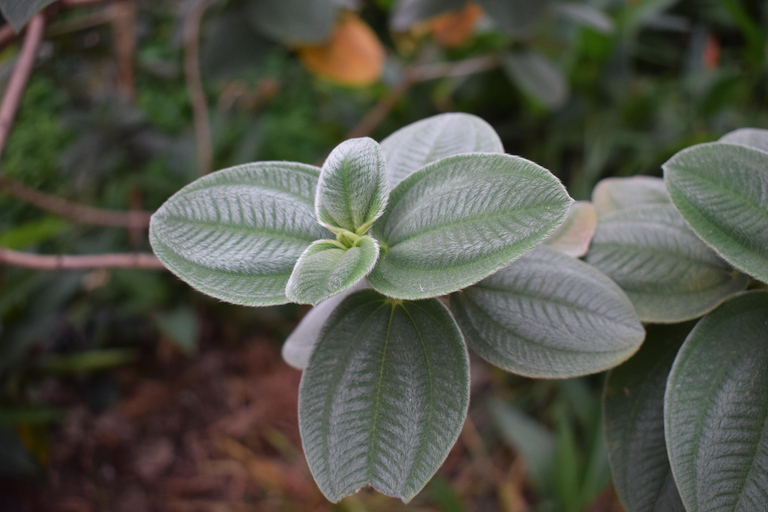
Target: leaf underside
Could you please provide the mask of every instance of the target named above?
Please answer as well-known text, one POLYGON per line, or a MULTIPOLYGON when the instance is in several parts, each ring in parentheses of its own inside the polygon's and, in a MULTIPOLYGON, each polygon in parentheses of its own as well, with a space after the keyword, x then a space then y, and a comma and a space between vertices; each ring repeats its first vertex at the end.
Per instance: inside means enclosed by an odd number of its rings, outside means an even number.
POLYGON ((589 201, 576 201, 571 206, 567 218, 563 223, 543 244, 557 250, 562 253, 577 258, 584 256, 587 252, 597 226, 597 215, 594 206, 589 201))
POLYGON ((313 202, 320 169, 303 164, 280 162, 263 162, 243 165, 215 172, 184 187, 161 206, 152 217, 149 236, 155 254, 173 273, 198 290, 224 301, 245 305, 269 305, 286 303, 285 286, 300 255, 312 242, 331 235, 315 221, 313 202))
POLYGON ((321 490, 328 499, 335 502, 368 484, 385 494, 408 501, 421 490, 442 463, 458 436, 466 415, 469 396, 468 356, 458 328, 445 307, 436 299, 414 302, 391 301, 372 290, 362 290, 347 297, 336 309, 326 323, 302 377, 299 399, 299 419, 303 446, 312 473, 321 490))
POLYGON ((768 153, 736 144, 708 143, 691 147, 678 153, 663 166, 668 190, 674 204, 699 237, 710 245, 732 265, 768 284, 768 153))
POLYGON ((672 475, 665 443, 663 409, 667 378, 678 350, 693 325, 688 323, 674 326, 650 326, 641 350, 627 362, 611 371, 607 376, 603 401, 604 430, 614 486, 627 512, 686 512, 672 475))
POLYGON ((444 158, 421 169, 400 183, 392 192, 387 210, 372 228, 372 234, 382 245, 382 255, 368 279, 372 287, 391 297, 413 299, 432 297, 452 292, 479 281, 539 244, 563 222, 572 201, 559 181, 548 170, 521 158, 502 154, 474 153, 444 158))
POLYGON ((469 346, 494 365, 524 376, 548 378, 566 378, 597 372, 613 367, 631 356, 642 343, 645 332, 628 298, 612 281, 585 263, 546 247, 539 247, 487 278, 451 296, 451 308, 469 346))
POLYGON ((666 438, 673 474, 688 512, 722 511, 743 512, 763 510, 768 501, 768 402, 766 398, 768 385, 768 290, 743 293, 727 301, 719 308, 702 319, 689 335, 679 352, 668 380, 664 410, 666 438))

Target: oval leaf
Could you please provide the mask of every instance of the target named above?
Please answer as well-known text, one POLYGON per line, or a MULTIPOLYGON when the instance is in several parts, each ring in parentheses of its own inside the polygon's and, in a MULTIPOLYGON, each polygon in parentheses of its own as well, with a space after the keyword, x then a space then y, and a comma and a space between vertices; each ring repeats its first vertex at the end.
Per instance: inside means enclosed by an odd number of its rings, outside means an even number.
POLYGON ((635 356, 609 373, 606 382, 603 400, 604 429, 614 486, 627 512, 686 512, 672 475, 665 443, 663 409, 667 378, 678 350, 692 327, 691 323, 673 326, 650 326, 643 346, 635 356))
POLYGON ((560 252, 576 258, 584 256, 587 252, 597 226, 597 215, 594 206, 589 201, 577 201, 572 204, 565 222, 543 243, 560 252))
POLYGON ((641 206, 648 206, 656 204, 667 206, 671 203, 667 192, 664 180, 660 178, 647 176, 636 176, 629 178, 607 178, 600 181, 593 189, 592 202, 599 216, 619 210, 641 206))
POLYGON ((373 227, 373 234, 382 246, 382 255, 368 279, 371 286, 388 296, 409 299, 432 297, 452 292, 479 281, 539 244, 563 222, 572 201, 559 180, 545 169, 522 158, 501 154, 473 153, 444 158, 421 169, 399 184, 392 192, 388 209, 373 227))
POLYGON ((762 151, 738 145, 718 143, 708 143, 691 147, 678 153, 663 165, 667 188, 674 204, 696 233, 734 266, 768 284, 768 154, 762 151))
POLYGON ((764 129, 748 128, 743 128, 731 132, 721 137, 719 141, 724 143, 740 145, 763 151, 768 153, 768 130, 764 129))
POLYGON ((270 305, 286 303, 285 287, 298 258, 313 241, 330 234, 318 224, 314 216, 314 197, 320 170, 304 164, 279 162, 263 162, 243 165, 215 172, 184 187, 164 203, 152 217, 149 236, 155 254, 173 273, 198 290, 224 301, 246 305, 270 305))
POLYGON ((485 121, 474 115, 462 113, 446 113, 427 118, 409 125, 393 133, 381 142, 381 147, 385 154, 389 184, 392 188, 415 171, 442 158, 470 152, 503 153, 504 149, 501 140, 493 128, 485 121))
POLYGON ((695 235, 672 205, 653 204, 623 209, 599 216, 597 229, 587 256, 586 261, 611 278, 624 290, 632 301, 641 320, 646 322, 673 323, 698 317, 713 309, 729 296, 746 288, 749 279, 733 269, 695 235))
POLYGON ((350 295, 338 306, 325 325, 301 381, 299 400, 299 419, 303 445, 311 471, 321 490, 328 499, 335 502, 369 484, 382 493, 408 501, 419 492, 439 467, 458 437, 467 412, 469 393, 468 356, 459 331, 447 309, 436 299, 417 302, 401 302, 388 299, 371 290, 363 290, 350 295))
POLYGON ((688 512, 709 511, 750 512, 764 509, 768 499, 768 444, 765 439, 768 428, 768 371, 768 291, 746 292, 731 299, 715 311, 703 318, 690 334, 681 348, 668 379, 664 411, 667 446, 675 479, 688 512))
POLYGON ((330 37, 338 10, 335 0, 313 0, 309 3, 305 0, 251 0, 247 3, 248 19, 260 33, 285 45, 296 46, 321 42, 326 40, 330 37))
POLYGON ((491 276, 451 296, 451 309, 470 347, 491 363, 509 371, 529 377, 565 378, 598 372, 612 367, 627 359, 638 349, 644 338, 644 330, 628 298, 612 281, 585 263, 546 247, 539 247, 491 276))
POLYGON ((507 54, 502 61, 503 67, 510 79, 523 91, 546 107, 552 109, 562 106, 568 98, 569 92, 569 86, 560 69, 539 53, 532 50, 517 50, 507 54))
POLYGON ((316 213, 318 221, 335 232, 345 230, 362 235, 375 220, 383 213, 389 194, 386 175, 386 166, 383 153, 378 143, 369 138, 346 140, 333 150, 324 164, 318 185, 315 203, 316 213))
POLYGON ((341 248, 337 242, 328 240, 319 240, 308 247, 299 259, 287 284, 286 295, 292 302, 314 305, 349 288, 365 277, 375 265, 379 252, 378 244, 371 238, 365 235, 354 246, 348 249, 341 248))

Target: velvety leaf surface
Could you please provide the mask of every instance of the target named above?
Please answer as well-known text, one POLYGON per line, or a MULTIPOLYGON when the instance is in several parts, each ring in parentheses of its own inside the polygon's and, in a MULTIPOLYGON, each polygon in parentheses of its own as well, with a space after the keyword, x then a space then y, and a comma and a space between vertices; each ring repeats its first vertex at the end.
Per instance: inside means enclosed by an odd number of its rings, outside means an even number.
POLYGON ((369 138, 349 139, 340 144, 331 152, 323 166, 317 190, 315 205, 318 221, 333 231, 338 232, 340 228, 354 233, 364 227, 360 235, 383 213, 389 194, 384 156, 379 144, 369 138))
POLYGON ((390 26, 393 31, 405 31, 413 25, 417 23, 428 19, 449 11, 461 9, 467 2, 467 0, 398 0, 392 10, 392 14, 390 20, 390 26))
POLYGON ((415 171, 444 157, 473 152, 503 153, 504 149, 501 141, 493 128, 485 121, 474 115, 462 113, 445 113, 421 120, 398 130, 380 142, 386 158, 389 187, 392 188, 415 171))
POLYGON ((339 247, 335 241, 319 240, 308 247, 300 257, 286 286, 286 296, 293 302, 304 304, 316 304, 349 288, 364 278, 375 265, 379 252, 378 244, 371 237, 363 236, 356 245, 346 250, 339 247))
POLYGON ((584 256, 587 252, 597 226, 597 215, 594 206, 589 201, 577 201, 572 204, 565 222, 543 243, 560 252, 576 258, 584 256))
POLYGON ((740 145, 763 151, 768 153, 768 130, 764 129, 748 128, 743 128, 731 132, 723 136, 719 141, 724 143, 740 145))
POLYGON ((670 204, 670 199, 667 193, 665 184, 663 179, 649 176, 637 176, 628 178, 607 178, 598 182, 593 191, 592 202, 599 216, 618 210, 631 208, 639 206, 648 206, 656 204, 666 206, 670 204))
POLYGON ((251 0, 247 3, 248 19, 259 32, 268 37, 286 45, 296 46, 321 42, 326 40, 330 37, 338 10, 336 3, 332 0, 313 0, 309 2, 305 0, 251 0))
POLYGON ((768 282, 768 153, 740 145, 717 143, 709 143, 690 147, 678 153, 663 166, 667 188, 674 204, 699 237, 709 244, 728 261, 738 268, 764 282, 768 282))
POLYGON ((664 410, 667 447, 675 480, 688 512, 751 512, 764 509, 768 500, 768 402, 768 326, 768 290, 743 293, 727 301, 719 308, 702 319, 690 334, 680 350, 668 380, 664 410))
POLYGON ((196 289, 224 301, 246 305, 272 305, 286 303, 285 286, 300 255, 315 240, 331 235, 319 225, 314 216, 313 202, 320 169, 303 164, 280 162, 262 162, 243 165, 215 172, 184 187, 164 203, 152 217, 149 236, 155 254, 171 271, 196 289))
POLYGON ((487 278, 451 296, 451 308, 469 346, 494 365, 524 376, 548 378, 567 378, 601 371, 614 366, 630 357, 642 343, 645 332, 628 298, 612 281, 582 261, 541 246, 487 278))
POLYGON ((11 25, 18 34, 22 29, 32 18, 35 14, 53 2, 55 0, 0 0, 0 10, 3 16, 11 25))
MULTIPOLYGON (((566 79, 560 69, 539 53, 528 49, 522 49, 510 52, 504 56, 502 63, 504 69, 511 80, 527 94, 535 99, 547 108, 555 109, 563 105, 569 96, 569 87, 566 79)), ((533 5, 544 2, 529 2, 533 5)))
POLYGON ((326 323, 302 377, 299 400, 299 419, 303 445, 311 471, 321 490, 333 503, 369 484, 384 494, 408 501, 421 490, 442 463, 459 435, 466 415, 469 396, 468 356, 458 328, 445 307, 437 299, 415 302, 398 302, 384 297, 372 290, 362 290, 347 297, 335 310, 326 323))
POLYGON ((615 281, 627 294, 634 305, 641 320, 648 322, 671 323, 695 318, 713 309, 727 297, 746 288, 749 278, 733 269, 695 235, 672 205, 659 203, 622 209, 604 215, 599 213, 598 224, 586 261, 615 281))
POLYGON ((603 397, 603 409, 604 429, 614 486, 627 512, 686 512, 673 478, 667 454, 664 432, 664 397, 668 375, 678 350, 693 325, 688 323, 674 326, 648 326, 645 342, 636 355, 608 374, 603 397))
POLYGON ((389 208, 373 227, 372 234, 382 245, 382 255, 368 279, 371 286, 388 296, 410 299, 432 297, 452 292, 479 281, 539 244, 563 222, 572 201, 559 181, 547 170, 522 158, 501 154, 473 153, 444 158, 421 169, 400 183, 391 193, 389 208))
POLYGON ((538 1, 524 0, 478 0, 479 4, 500 29, 517 38, 525 38, 531 35, 535 24, 544 14, 551 3, 551 0, 542 0, 538 1))

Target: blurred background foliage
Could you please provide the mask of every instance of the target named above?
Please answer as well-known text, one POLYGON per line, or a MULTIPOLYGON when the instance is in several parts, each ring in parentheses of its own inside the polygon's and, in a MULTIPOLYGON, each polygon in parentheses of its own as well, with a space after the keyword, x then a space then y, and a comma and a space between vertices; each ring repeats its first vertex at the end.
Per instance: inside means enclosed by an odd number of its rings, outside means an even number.
MULTIPOLYGON (((497 129, 508 152, 533 160, 559 176, 575 199, 589 199, 593 185, 606 176, 660 175, 660 164, 684 147, 716 138, 741 126, 768 127, 768 6, 759 0, 476 0, 95 0, 88 2, 32 2, 47 14, 46 34, 0 161, 0 177, 79 204, 117 210, 153 211, 174 192, 204 172, 255 160, 287 160, 319 164, 333 147, 347 137, 369 135, 378 140, 408 123, 445 111, 473 112, 497 129)), ((173 375, 176 367, 192 368, 210 352, 251 350, 254 343, 267 343, 273 356, 304 310, 294 305, 254 310, 215 302, 161 271, 132 269, 41 271, 5 265, 0 266, 0 473, 48 489, 62 463, 56 454, 63 422, 75 410, 98 416, 118 404, 145 379, 173 375)), ((601 376, 560 382, 527 380, 473 362, 473 407, 457 455, 408 509, 540 511, 621 510, 611 493, 600 425, 601 376), (468 466, 476 480, 462 480, 468 466)), ((87 225, 30 205, 0 185, 0 247, 42 255, 150 251, 144 229, 87 225)), ((343 501, 338 510, 400 510, 404 505, 366 493, 343 501)), ((20 38, 0 50, 0 80, 6 87, 18 60, 20 38)), ((275 441, 262 451, 242 440, 252 456, 289 457, 293 449, 275 441)), ((264 510, 305 510, 287 491, 264 510)), ((35 12, 11 12, 5 0, 3 13, 18 27, 35 12)))

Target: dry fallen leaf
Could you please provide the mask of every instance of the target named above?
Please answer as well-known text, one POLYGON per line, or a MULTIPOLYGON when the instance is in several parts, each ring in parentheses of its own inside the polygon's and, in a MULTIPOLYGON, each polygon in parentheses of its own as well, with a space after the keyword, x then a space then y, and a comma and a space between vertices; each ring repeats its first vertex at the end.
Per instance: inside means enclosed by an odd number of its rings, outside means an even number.
POLYGON ((462 45, 473 34, 475 26, 478 20, 482 15, 483 11, 478 5, 469 3, 463 8, 459 10, 446 13, 434 18, 430 22, 430 27, 435 40, 445 47, 454 47, 462 45))
POLYGON ((335 28, 328 42, 320 45, 303 46, 297 49, 300 61, 311 72, 319 77, 337 84, 352 87, 360 87, 375 83, 380 77, 384 67, 385 53, 383 46, 371 28, 358 17, 352 14, 348 14, 341 19, 335 28))

